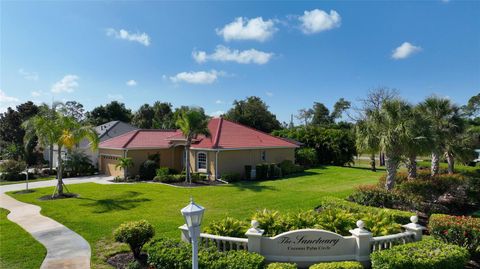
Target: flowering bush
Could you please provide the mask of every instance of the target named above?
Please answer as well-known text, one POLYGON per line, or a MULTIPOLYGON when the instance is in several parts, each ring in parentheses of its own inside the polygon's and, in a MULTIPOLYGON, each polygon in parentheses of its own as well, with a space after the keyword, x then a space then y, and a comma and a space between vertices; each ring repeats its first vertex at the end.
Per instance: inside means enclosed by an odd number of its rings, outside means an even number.
POLYGON ((480 254, 480 219, 466 216, 453 216, 447 215, 435 214, 430 217, 429 226, 429 231, 433 236, 446 242, 455 244, 466 248, 473 254, 480 254))

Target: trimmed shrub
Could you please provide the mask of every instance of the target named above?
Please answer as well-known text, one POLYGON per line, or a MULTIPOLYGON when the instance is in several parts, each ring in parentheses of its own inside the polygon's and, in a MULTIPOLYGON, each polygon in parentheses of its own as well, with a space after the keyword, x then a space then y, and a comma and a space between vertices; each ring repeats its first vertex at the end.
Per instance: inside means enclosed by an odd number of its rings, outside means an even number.
POLYGON ((208 180, 208 175, 204 173, 194 172, 195 173, 191 173, 190 175, 193 182, 204 181, 208 180))
POLYGON ((318 164, 318 161, 315 149, 314 148, 310 148, 306 147, 308 148, 301 148, 296 150, 295 159, 297 163, 305 167, 310 167, 314 166, 318 164))
POLYGON ((352 261, 345 261, 341 262, 333 262, 321 263, 315 264, 309 267, 309 269, 363 269, 363 267, 360 262, 352 261))
POLYGON ((293 263, 271 263, 265 268, 268 269, 297 269, 297 265, 293 263))
POLYGON ((280 168, 284 176, 293 174, 302 173, 304 170, 304 168, 300 166, 293 163, 293 162, 289 160, 285 160, 278 164, 278 167, 280 167, 280 168))
POLYGON ((268 168, 268 179, 274 179, 275 177, 275 169, 276 165, 274 164, 267 164, 268 168))
POLYGON ((387 250, 373 252, 370 256, 373 269, 429 269, 433 268, 440 269, 463 269, 465 264, 469 259, 469 254, 466 249, 452 244, 447 244, 437 240, 431 239, 424 239, 424 240, 408 244, 395 246, 387 250))
POLYGON ((221 220, 212 222, 205 228, 205 232, 216 235, 235 237, 245 237, 246 232, 249 227, 248 223, 229 217, 227 217, 221 220))
MULTIPOLYGON (((256 253, 252 253, 245 251, 230 251, 220 252, 215 248, 200 248, 199 253, 199 268, 204 269, 245 269, 249 268, 256 269, 264 269, 264 257, 256 253)), ((155 268, 184 269, 191 268, 191 246, 183 242, 175 240, 158 239, 153 241, 148 248, 148 263, 155 268)))
POLYGON ((256 180, 264 180, 268 179, 268 165, 266 164, 257 164, 256 167, 256 180))
POLYGON ((132 251, 135 258, 138 258, 145 243, 146 243, 154 236, 155 232, 153 227, 150 223, 145 220, 129 222, 120 225, 114 232, 114 237, 117 242, 127 243, 132 251))
POLYGON ((159 167, 158 163, 152 160, 146 160, 140 165, 139 174, 140 178, 143 180, 152 180, 156 175, 156 171, 159 167))
POLYGON ((251 165, 246 165, 245 168, 245 179, 249 180, 251 179, 251 175, 252 167, 251 165))
POLYGON ((359 204, 368 206, 381 207, 392 208, 396 206, 408 203, 408 199, 403 195, 399 192, 393 191, 389 191, 382 187, 375 185, 359 185, 355 190, 348 198, 348 200, 359 204))
POLYGON ((26 163, 22 161, 11 160, 7 160, 0 163, 0 170, 1 174, 0 176, 0 180, 11 181, 16 181, 25 180, 26 178, 25 174, 19 174, 24 171, 26 167, 26 163))
POLYGON ((466 248, 473 254, 480 254, 480 219, 466 216, 452 216, 448 215, 434 214, 429 218, 429 231, 432 236, 445 242, 455 244, 466 248))
POLYGON ((222 175, 222 179, 225 181, 230 182, 235 182, 240 180, 241 179, 241 175, 238 173, 226 173, 222 175))

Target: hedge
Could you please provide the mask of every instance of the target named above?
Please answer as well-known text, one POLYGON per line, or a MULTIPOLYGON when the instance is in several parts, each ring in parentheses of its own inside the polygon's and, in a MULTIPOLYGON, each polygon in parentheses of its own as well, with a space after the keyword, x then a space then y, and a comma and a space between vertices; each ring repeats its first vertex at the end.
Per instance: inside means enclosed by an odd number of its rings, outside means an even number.
POLYGON ((268 269, 297 269, 297 265, 293 263, 271 263, 265 268, 268 269))
POLYGON ((449 269, 463 269, 469 258, 469 254, 466 249, 458 246, 457 245, 447 244, 438 240, 429 238, 424 240, 408 244, 395 246, 391 249, 373 252, 370 256, 372 264, 372 269, 449 269))
POLYGON ((363 269, 363 267, 361 264, 361 263, 354 261, 346 261, 342 262, 332 262, 315 264, 309 267, 309 269, 363 269))
POLYGON ((429 220, 429 231, 432 236, 445 242, 455 244, 466 248, 473 254, 480 254, 480 219, 466 216, 454 216, 438 214, 433 214, 429 220))

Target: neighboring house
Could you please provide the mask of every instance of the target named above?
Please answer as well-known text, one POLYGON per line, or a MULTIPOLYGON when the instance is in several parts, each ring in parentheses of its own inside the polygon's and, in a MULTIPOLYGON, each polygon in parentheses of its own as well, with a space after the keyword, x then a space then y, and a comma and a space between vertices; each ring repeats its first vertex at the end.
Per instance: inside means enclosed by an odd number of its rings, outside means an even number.
MULTIPOLYGON (((119 121, 112 121, 95 127, 95 131, 96 131, 99 137, 99 143, 104 141, 118 136, 124 134, 133 130, 139 129, 127 123, 119 121)), ((90 159, 95 166, 98 164, 98 150, 92 151, 90 147, 90 143, 88 139, 84 139, 77 145, 76 149, 84 152, 90 159)), ((53 167, 56 167, 58 164, 57 159, 58 153, 56 144, 54 146, 53 159, 53 167)), ((47 146, 44 150, 44 159, 49 161, 49 156, 50 152, 47 146)), ((62 157, 64 158, 66 154, 66 149, 62 149, 62 157)))
MULTIPOLYGON (((226 173, 239 173, 244 177, 245 165, 254 165, 262 163, 279 163, 285 160, 295 161, 295 149, 299 147, 297 143, 273 136, 251 128, 220 118, 213 118, 208 125, 210 136, 206 137, 202 135, 196 138, 191 147, 190 157, 191 171, 209 174, 210 179, 220 178, 226 173)), ((138 174, 139 166, 153 154, 160 154, 160 167, 169 167, 179 171, 185 168, 185 138, 180 130, 136 130, 102 142, 99 146, 99 170, 107 175, 118 176, 123 175, 123 170, 115 168, 119 158, 124 157, 132 157, 135 166, 129 169, 129 174, 134 175, 138 174)))

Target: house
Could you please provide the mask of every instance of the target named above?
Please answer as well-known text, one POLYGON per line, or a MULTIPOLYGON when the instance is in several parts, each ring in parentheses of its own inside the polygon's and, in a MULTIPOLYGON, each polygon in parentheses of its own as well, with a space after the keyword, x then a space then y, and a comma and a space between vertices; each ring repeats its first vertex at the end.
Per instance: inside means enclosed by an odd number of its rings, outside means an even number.
MULTIPOLYGON (((285 160, 295 161, 295 149, 299 147, 297 143, 273 136, 240 124, 221 118, 212 118, 207 125, 211 135, 207 137, 202 135, 197 137, 192 144, 189 157, 192 172, 206 173, 210 179, 220 178, 224 173, 238 173, 244 176, 245 166, 250 165, 254 166, 261 163, 279 163, 285 160)), ((129 157, 133 159, 134 167, 128 170, 131 175, 138 174, 140 165, 152 154, 160 154, 160 167, 169 167, 179 171, 183 170, 185 166, 185 138, 180 130, 135 130, 102 142, 99 146, 99 170, 107 175, 118 176, 123 175, 123 171, 115 168, 119 158, 124 157, 129 157)))
MULTIPOLYGON (((118 121, 111 121, 95 127, 95 130, 99 137, 99 143, 104 141, 137 129, 136 127, 124 122, 118 121)), ((77 145, 76 149, 84 152, 89 158, 94 165, 98 164, 98 150, 92 151, 90 145, 89 139, 84 139, 77 145)), ((57 160, 58 153, 56 144, 54 145, 53 158, 53 167, 57 167, 58 163, 58 158, 57 160)), ((50 153, 47 147, 43 152, 45 160, 49 160, 50 153)), ((62 149, 62 157, 65 158, 66 154, 66 149, 62 149)))

